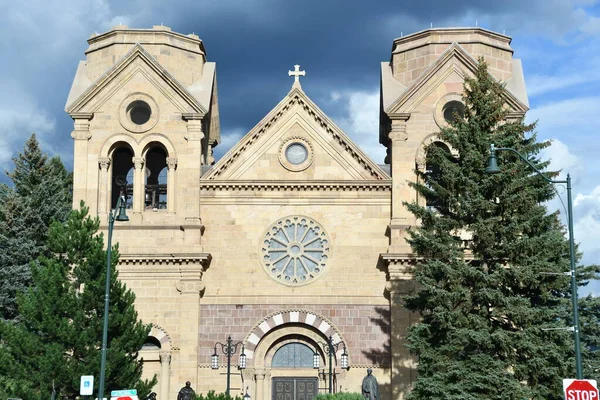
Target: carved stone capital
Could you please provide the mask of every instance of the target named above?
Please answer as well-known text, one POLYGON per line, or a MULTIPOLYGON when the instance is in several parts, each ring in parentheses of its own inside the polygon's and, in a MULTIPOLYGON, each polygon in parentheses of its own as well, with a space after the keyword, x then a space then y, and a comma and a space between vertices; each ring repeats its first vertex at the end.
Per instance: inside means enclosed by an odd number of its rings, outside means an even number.
POLYGON ((160 360, 161 364, 170 364, 171 360, 171 352, 168 352, 164 351, 159 353, 160 360))
POLYGON ((386 282, 386 290, 392 294, 396 294, 405 295, 413 292, 416 286, 416 282, 413 280, 393 280, 386 282))
POLYGON ((106 171, 108 170, 111 161, 110 158, 104 157, 102 157, 98 159, 99 166, 101 170, 106 171))
POLYGON ((72 131, 71 136, 73 139, 78 140, 88 140, 91 138, 91 134, 89 130, 81 130, 75 129, 77 130, 72 131))
POLYGON ((199 294, 205 290, 205 285, 202 281, 194 279, 195 280, 181 280, 177 282, 176 286, 177 290, 183 294, 199 294))
POLYGON ((70 115, 74 121, 74 129, 71 134, 71 137, 76 140, 88 140, 91 138, 91 134, 89 130, 90 125, 90 121, 93 117, 93 113, 78 113, 70 115))
POLYGON ((176 158, 167 158, 167 166, 168 170, 173 170, 176 168, 178 161, 178 159, 176 158))
POLYGON ((191 141, 199 141, 204 138, 204 134, 202 130, 202 120, 194 118, 194 119, 189 118, 187 121, 187 132, 185 136, 184 136, 186 140, 191 141))
POLYGON ((406 120, 401 120, 392 120, 391 130, 388 136, 391 141, 405 141, 408 139, 408 135, 406 131, 406 120))
POLYGON ((132 160, 135 169, 142 169, 144 165, 145 161, 143 158, 139 157, 133 157, 132 160))

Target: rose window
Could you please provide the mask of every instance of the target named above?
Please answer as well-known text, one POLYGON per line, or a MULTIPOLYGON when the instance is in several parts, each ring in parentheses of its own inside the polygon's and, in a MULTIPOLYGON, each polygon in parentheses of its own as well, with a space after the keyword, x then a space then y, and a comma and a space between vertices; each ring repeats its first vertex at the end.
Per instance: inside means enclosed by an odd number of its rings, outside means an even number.
POLYGON ((262 247, 263 263, 268 273, 277 280, 283 283, 295 285, 311 282, 324 271, 328 259, 329 249, 329 239, 324 229, 315 221, 308 217, 294 216, 281 219, 272 225, 266 233, 262 247))

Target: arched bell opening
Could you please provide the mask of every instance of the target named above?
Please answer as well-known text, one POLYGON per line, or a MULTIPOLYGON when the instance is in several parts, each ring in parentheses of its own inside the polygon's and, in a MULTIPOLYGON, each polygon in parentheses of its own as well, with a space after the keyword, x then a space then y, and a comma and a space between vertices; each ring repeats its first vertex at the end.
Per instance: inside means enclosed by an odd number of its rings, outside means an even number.
MULTIPOLYGON (((441 153, 445 154, 444 157, 450 157, 451 153, 450 148, 444 143, 440 141, 435 141, 429 145, 425 157, 425 172, 426 176, 425 181, 425 185, 434 191, 435 189, 431 182, 439 182, 442 175, 442 170, 438 160, 441 153)), ((426 205, 430 209, 436 210, 444 204, 438 196, 432 194, 431 196, 425 196, 426 205)))
POLYGON ((131 208, 134 200, 133 196, 134 178, 134 165, 133 160, 134 154, 131 148, 126 144, 118 144, 111 157, 111 209, 115 209, 119 195, 125 195, 127 208, 131 208))
POLYGON ((168 155, 164 147, 158 144, 153 144, 145 154, 144 173, 145 171, 144 198, 144 210, 166 210, 168 205, 167 199, 168 191, 168 174, 167 161, 168 155))

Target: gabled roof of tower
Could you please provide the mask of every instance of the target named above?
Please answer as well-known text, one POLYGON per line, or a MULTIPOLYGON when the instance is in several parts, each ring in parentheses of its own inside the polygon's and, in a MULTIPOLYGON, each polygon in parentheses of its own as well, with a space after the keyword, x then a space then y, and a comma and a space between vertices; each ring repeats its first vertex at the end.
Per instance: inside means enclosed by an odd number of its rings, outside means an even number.
MULTIPOLYGON (((423 71, 409 87, 404 88, 401 83, 395 80, 388 71, 382 71, 382 77, 388 78, 388 82, 382 84, 382 90, 401 94, 392 101, 390 99, 396 96, 388 95, 383 95, 383 108, 386 113, 393 113, 398 111, 406 101, 407 101, 416 93, 437 73, 443 69, 447 62, 453 58, 458 59, 464 67, 474 73, 477 68, 478 61, 472 56, 457 42, 453 42, 447 50, 431 65, 423 71), (390 85, 389 89, 383 85, 390 85), (402 87, 405 90, 401 91, 402 87)), ((528 108, 526 96, 524 102, 509 90, 507 86, 504 92, 505 100, 514 111, 519 112, 526 112, 528 108)), ((385 68, 384 64, 381 68, 385 68)))
POLYGON ((298 103, 302 105, 307 114, 311 116, 337 144, 341 146, 365 171, 371 180, 390 180, 390 176, 353 142, 304 92, 299 85, 295 84, 287 95, 279 103, 230 150, 203 176, 202 180, 218 180, 232 167, 242 154, 267 133, 271 127, 286 115, 294 104, 298 103))
MULTIPOLYGON (((153 70, 179 95, 197 112, 201 114, 206 114, 209 104, 202 104, 199 100, 197 96, 195 96, 176 79, 151 55, 138 43, 127 53, 94 82, 90 83, 88 86, 82 85, 82 81, 85 82, 84 73, 79 70, 85 65, 85 62, 81 62, 79 67, 67 101, 65 111, 70 114, 77 113, 92 99, 103 89, 109 85, 123 70, 137 59, 142 60, 153 70)), ((211 74, 214 76, 214 69, 211 74)), ((210 99, 210 95, 206 99, 210 99)))

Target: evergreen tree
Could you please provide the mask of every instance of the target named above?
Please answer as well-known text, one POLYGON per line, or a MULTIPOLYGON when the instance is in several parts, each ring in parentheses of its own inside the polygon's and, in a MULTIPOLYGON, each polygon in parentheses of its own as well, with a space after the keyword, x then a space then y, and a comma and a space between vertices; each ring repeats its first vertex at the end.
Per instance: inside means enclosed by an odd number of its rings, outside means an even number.
MULTIPOLYGON (((6 322, 0 323, 0 395, 18 396, 29 399, 50 398, 53 380, 59 397, 74 398, 79 394, 80 375, 93 375, 99 378, 103 321, 106 263, 106 253, 102 234, 98 235, 99 218, 92 219, 87 215, 88 209, 81 203, 81 210, 72 212, 65 223, 54 222, 50 228, 48 239, 49 256, 40 256, 37 264, 32 265, 33 285, 18 298, 19 323, 6 322)), ((141 381, 142 365, 137 359, 137 351, 142 347, 151 327, 141 323, 134 308, 135 295, 120 282, 115 268, 119 257, 117 245, 112 250, 112 263, 110 289, 110 311, 106 379, 106 391, 137 387, 139 395, 145 397, 156 381, 141 381)))
MULTIPOLYGON (((582 356, 584 376, 593 378, 597 377, 600 370, 600 297, 592 296, 591 294, 579 299, 579 316, 582 350, 582 356)), ((578 269, 578 274, 577 279, 579 286, 584 287, 588 285, 591 280, 599 281, 600 266, 596 265, 590 265, 578 269)))
POLYGON ((58 157, 49 159, 41 150, 34 133, 26 143, 24 151, 13 159, 15 166, 14 170, 6 173, 15 186, 0 185, 0 319, 13 319, 17 316, 16 305, 16 294, 28 287, 31 282, 30 262, 42 254, 47 254, 46 243, 48 228, 53 220, 65 221, 71 209, 72 176, 66 170, 58 157))
MULTIPOLYGON (((419 180, 411 185, 433 207, 425 207, 414 202, 406 205, 422 224, 410 231, 408 241, 416 253, 425 259, 414 271, 421 290, 405 298, 406 307, 421 316, 421 321, 409 328, 408 341, 410 350, 418 356, 418 378, 408 399, 445 399, 449 400, 490 399, 562 399, 562 378, 575 376, 572 333, 564 328, 571 325, 569 278, 562 273, 569 271, 569 247, 557 214, 549 214, 543 204, 555 195, 553 186, 536 174, 512 152, 498 152, 498 161, 503 173, 486 176, 485 171, 490 144, 516 149, 541 171, 549 164, 539 159, 538 153, 550 143, 536 141, 535 124, 506 120, 508 109, 502 97, 504 87, 491 77, 482 59, 474 77, 465 79, 463 99, 465 104, 464 117, 457 114, 450 126, 439 133, 440 139, 455 150, 455 157, 442 146, 431 145, 427 150, 428 161, 437 168, 425 173, 417 172, 419 180)), ((557 173, 546 173, 551 179, 557 173)))

